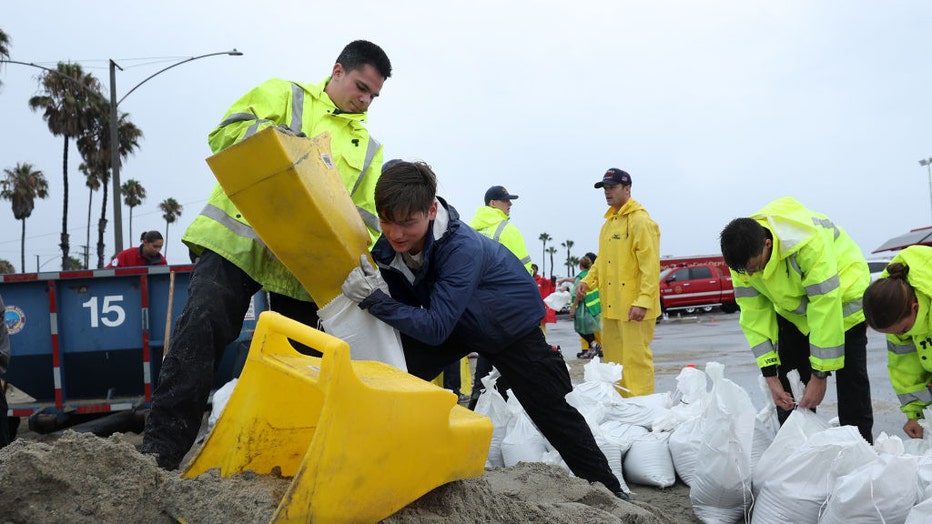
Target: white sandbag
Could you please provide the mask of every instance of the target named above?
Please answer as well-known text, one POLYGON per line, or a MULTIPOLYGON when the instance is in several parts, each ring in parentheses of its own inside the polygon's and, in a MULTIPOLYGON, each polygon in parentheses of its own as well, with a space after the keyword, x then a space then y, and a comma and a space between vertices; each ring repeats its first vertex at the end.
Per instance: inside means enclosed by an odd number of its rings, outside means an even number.
POLYGON ((764 406, 756 413, 753 441, 751 453, 751 458, 752 472, 759 461, 762 454, 772 443, 780 428, 779 419, 773 399, 772 395, 764 377, 760 374, 757 379, 764 398, 764 406))
POLYGON ((557 291, 553 292, 543 299, 544 303, 552 310, 559 311, 569 304, 571 300, 571 296, 569 291, 557 291))
POLYGON ((614 402, 606 405, 606 420, 616 420, 632 424, 640 425, 653 431, 653 425, 655 421, 665 419, 669 411, 667 393, 657 393, 655 394, 624 398, 620 398, 614 402))
POLYGON ((608 462, 610 468, 613 474, 619 482, 622 490, 626 493, 631 493, 630 489, 627 485, 624 478, 622 461, 623 453, 620 446, 614 442, 606 438, 600 432, 595 432, 594 435, 596 443, 599 448, 605 456, 608 462))
POLYGON ((932 521, 932 491, 927 489, 922 497, 922 501, 910 509, 904 524, 927 524, 932 521))
POLYGON ((692 419, 686 421, 674 428, 670 435, 668 442, 669 449, 676 473, 687 486, 692 486, 698 449, 702 440, 702 435, 700 431, 700 417, 696 416, 692 419))
POLYGON ((899 456, 883 453, 878 459, 836 479, 827 503, 820 517, 819 524, 847 524, 883 522, 889 524, 905 522, 911 508, 919 501, 922 494, 918 484, 917 467, 917 457, 904 455, 899 456))
POLYGON ((679 424, 699 416, 704 409, 704 401, 708 394, 707 386, 708 378, 705 372, 692 366, 688 366, 683 368, 676 378, 677 386, 668 395, 669 402, 667 406, 669 410, 664 416, 652 422, 651 429, 655 431, 673 431, 679 424))
POLYGON ((619 446, 620 450, 623 456, 629 450, 633 442, 650 431, 642 426, 618 421, 610 420, 603 423, 599 426, 597 431, 605 438, 619 446))
POLYGON ((475 408, 476 413, 489 417, 493 423, 493 430, 489 452, 487 456, 486 467, 500 467, 504 465, 501 446, 508 427, 514 416, 503 397, 494 387, 501 373, 494 369, 490 374, 482 378, 482 382, 485 389, 477 400, 475 408))
MULTIPOLYGON (((547 447, 545 439, 524 411, 516 414, 512 422, 508 427, 501 444, 501 449, 504 466, 509 467, 513 466, 520 462, 540 462, 547 451, 547 447)), ((510 395, 509 402, 514 398, 510 395)))
POLYGON ((572 472, 557 450, 547 450, 542 456, 540 462, 559 467, 565 471, 570 476, 574 476, 572 472))
POLYGON ((755 419, 755 410, 747 393, 742 387, 724 377, 724 365, 711 361, 706 367, 706 372, 712 380, 713 388, 699 424, 701 439, 697 450, 696 465, 690 492, 690 498, 695 513, 704 523, 730 523, 744 520, 751 502, 751 451, 753 443, 755 419))
POLYGON ((626 478, 632 483, 664 488, 674 485, 676 478, 675 470, 667 443, 670 433, 666 432, 651 432, 634 441, 623 459, 623 468, 626 478))
MULTIPOLYGON (((835 487, 835 480, 851 473, 861 467, 878 459, 878 455, 853 426, 834 427, 814 434, 794 451, 782 455, 781 459, 762 473, 763 480, 753 507, 751 524, 818 522, 820 511, 835 487)), ((816 415, 808 410, 797 410, 792 413, 775 440, 775 445, 793 417, 816 415)), ((758 465, 759 470, 770 452, 769 448, 758 465)))
POLYGON ((830 429, 828 423, 812 411, 805 409, 801 410, 797 409, 792 412, 777 433, 772 443, 761 455, 753 471, 753 480, 752 487, 756 497, 763 482, 769 478, 773 470, 786 460, 788 456, 798 451, 812 435, 830 429))
POLYGON ((352 360, 372 360, 386 363, 407 372, 401 340, 397 330, 361 309, 352 300, 341 294, 319 309, 318 314, 325 331, 329 334, 341 339, 349 344, 352 360))
POLYGON ((212 398, 212 403, 211 412, 208 419, 208 432, 212 429, 216 423, 225 407, 238 381, 238 378, 233 378, 216 391, 212 398))

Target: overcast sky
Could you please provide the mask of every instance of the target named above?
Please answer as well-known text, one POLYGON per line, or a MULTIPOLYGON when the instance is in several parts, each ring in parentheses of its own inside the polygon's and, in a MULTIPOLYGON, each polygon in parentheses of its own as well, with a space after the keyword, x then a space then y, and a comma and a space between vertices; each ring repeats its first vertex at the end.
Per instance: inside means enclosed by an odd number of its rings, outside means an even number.
MULTIPOLYGON (((273 77, 317 83, 328 75, 339 50, 352 39, 368 39, 384 47, 395 69, 369 112, 369 129, 385 146, 385 157, 427 161, 439 175, 440 191, 468 221, 490 185, 501 184, 518 196, 511 219, 523 234, 532 257, 540 264, 542 232, 554 237, 558 274, 565 274, 563 241, 573 240, 575 256, 596 248, 606 206, 602 192, 592 187, 608 167, 623 168, 633 177, 633 197, 645 206, 660 227, 662 256, 717 254, 719 230, 733 217, 748 215, 775 198, 790 196, 827 215, 849 232, 867 255, 892 236, 932 224, 929 172, 917 160, 932 157, 932 66, 932 4, 923 1, 791 0, 778 2, 718 1, 407 1, 302 2, 281 1, 46 2, 40 12, 32 1, 4 1, 0 26, 11 37, 11 59, 54 67, 58 61, 75 61, 100 78, 109 94, 109 58, 121 65, 116 81, 119 98, 157 70, 188 57, 236 48, 245 56, 207 58, 179 66, 148 81, 119 105, 145 134, 139 152, 125 161, 120 179, 137 178, 148 191, 148 199, 134 211, 133 238, 129 238, 128 209, 124 207, 124 247, 136 245, 143 229, 166 230, 157 204, 170 196, 184 205, 183 214, 168 232, 167 254, 170 264, 189 261, 179 237, 204 205, 215 180, 204 159, 211 154, 206 139, 232 102, 254 85, 273 77)), ((28 110, 27 99, 36 93, 38 69, 11 64, 0 69, 0 169, 28 161, 47 175, 51 194, 26 222, 27 271, 57 269, 62 215, 62 139, 51 136, 40 114, 28 110)), ((71 194, 68 220, 73 256, 86 244, 88 194, 74 147, 68 160, 71 194)), ((0 202, 0 256, 20 266, 20 228, 8 202, 0 202)), ((91 246, 95 245, 101 193, 93 200, 91 246)), ((112 223, 105 237, 110 258, 114 244, 112 223)))

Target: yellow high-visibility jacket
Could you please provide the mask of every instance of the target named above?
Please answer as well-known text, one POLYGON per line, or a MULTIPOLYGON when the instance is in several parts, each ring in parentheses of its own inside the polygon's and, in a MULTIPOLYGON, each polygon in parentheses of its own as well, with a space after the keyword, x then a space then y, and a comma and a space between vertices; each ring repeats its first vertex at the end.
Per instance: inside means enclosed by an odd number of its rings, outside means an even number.
MULTIPOLYGON (((922 409, 932 402, 932 392, 929 387, 932 380, 932 320, 929 315, 932 292, 932 247, 924 246, 912 246, 905 249, 895 256, 891 262, 899 262, 910 268, 905 280, 914 289, 919 306, 915 323, 910 330, 901 335, 887 333, 888 361, 888 368, 891 384, 901 403, 901 410, 911 419, 922 418, 922 409)), ((889 275, 885 270, 879 278, 885 278, 889 275)))
POLYGON ((810 366, 817 371, 831 371, 844 367, 845 332, 865 319, 860 300, 870 280, 869 270, 861 250, 845 231, 824 215, 808 209, 791 197, 785 197, 774 201, 751 216, 770 231, 773 237, 773 246, 770 258, 761 272, 750 276, 732 271, 732 281, 740 311, 740 323, 760 368, 780 364, 775 344, 778 340, 777 314, 783 316, 810 338, 810 366))
POLYGON ((487 205, 479 208, 469 225, 481 234, 499 242, 507 248, 523 263, 527 270, 531 274, 531 259, 522 236, 516 226, 510 223, 508 216, 501 210, 487 205))
POLYGON ((606 221, 600 232, 598 257, 583 280, 589 289, 599 288, 602 318, 627 321, 630 308, 636 306, 646 308, 645 320, 653 321, 660 313, 659 288, 659 247, 660 233, 659 228, 642 206, 633 199, 629 199, 617 212, 610 207, 605 214, 606 221))
MULTIPOLYGON (((332 160, 368 229, 373 243, 380 233, 374 202, 374 188, 381 171, 383 153, 381 145, 370 137, 364 125, 366 114, 341 113, 324 91, 329 77, 319 84, 305 84, 278 79, 268 80, 247 93, 230 107, 223 120, 209 135, 210 148, 216 153, 246 138, 267 127, 283 125, 312 137, 326 131, 330 133, 332 160)), ((225 194, 218 183, 211 194, 205 207, 185 232, 182 240, 198 255, 206 248, 217 253, 240 268, 267 290, 301 300, 311 301, 311 297, 294 276, 272 254, 225 194)), ((295 238, 295 242, 307 241, 295 238)))

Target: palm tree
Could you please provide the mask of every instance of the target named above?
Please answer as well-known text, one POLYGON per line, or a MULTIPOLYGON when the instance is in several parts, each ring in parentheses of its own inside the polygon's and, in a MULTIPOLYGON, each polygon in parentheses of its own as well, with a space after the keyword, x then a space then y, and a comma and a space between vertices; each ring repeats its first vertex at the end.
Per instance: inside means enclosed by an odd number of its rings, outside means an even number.
MULTIPOLYGON (((105 244, 103 239, 107 223, 106 218, 111 162, 109 111, 109 105, 98 105, 95 119, 88 132, 81 136, 78 140, 78 146, 87 168, 85 172, 88 176, 92 174, 97 177, 103 189, 101 213, 98 223, 98 240, 97 245, 98 263, 97 267, 101 269, 104 265, 105 244)), ((129 114, 121 113, 118 122, 119 152, 120 158, 124 159, 137 150, 143 134, 141 130, 129 121, 129 114)))
MULTIPOLYGON (((8 59, 10 55, 9 54, 9 49, 10 39, 8 35, 0 29, 0 59, 8 59)), ((2 86, 2 82, 0 82, 0 86, 2 86)))
POLYGON ((130 242, 133 242, 132 224, 133 208, 140 205, 146 197, 146 189, 142 186, 140 182, 134 179, 129 179, 121 185, 121 190, 124 197, 124 202, 129 208, 129 234, 130 242))
POLYGON ((69 139, 79 137, 92 127, 94 116, 103 99, 100 94, 100 83, 91 73, 85 74, 79 64, 59 62, 57 68, 58 74, 47 71, 40 76, 41 94, 31 97, 28 103, 30 108, 34 111, 42 110, 44 119, 53 136, 63 136, 63 199, 61 245, 62 251, 62 269, 67 269, 69 262, 68 206, 69 200, 68 171, 68 161, 69 139))
POLYGON ((569 276, 574 277, 576 276, 576 269, 580 261, 579 257, 572 256, 567 259, 567 264, 572 270, 569 276))
POLYGON ((163 217, 166 221, 166 226, 164 242, 164 251, 163 255, 167 258, 168 240, 169 225, 175 221, 177 217, 181 216, 183 208, 174 198, 168 198, 159 204, 159 208, 163 213, 163 217))
POLYGON ((84 162, 78 168, 85 174, 86 180, 86 185, 89 189, 89 199, 87 220, 86 233, 86 241, 84 255, 84 267, 89 268, 90 227, 92 211, 92 202, 94 192, 100 189, 101 185, 100 177, 84 162))
POLYGON ((567 277, 571 276, 570 273, 572 267, 569 262, 571 255, 571 249, 574 245, 574 241, 570 240, 566 240, 565 242, 561 243, 561 246, 565 248, 567 253, 567 277))
POLYGON ((14 217, 22 221, 21 244, 21 267, 25 268, 25 221, 33 211, 36 198, 46 198, 48 194, 48 184, 43 173, 35 169, 30 163, 18 163, 15 168, 3 170, 5 177, 2 182, 2 191, 0 191, 0 198, 11 201, 14 217))
POLYGON ((554 254, 557 252, 557 248, 553 246, 549 247, 546 251, 549 255, 550 253, 551 275, 551 279, 553 276, 553 269, 554 265, 553 258, 554 254))
POLYGON ((539 239, 543 243, 542 250, 542 255, 540 273, 542 277, 545 273, 544 263, 545 259, 546 247, 547 242, 551 241, 552 237, 547 233, 545 232, 540 234, 539 239))
POLYGON ((0 259, 0 274, 10 274, 16 272, 15 267, 8 260, 4 259, 0 259))

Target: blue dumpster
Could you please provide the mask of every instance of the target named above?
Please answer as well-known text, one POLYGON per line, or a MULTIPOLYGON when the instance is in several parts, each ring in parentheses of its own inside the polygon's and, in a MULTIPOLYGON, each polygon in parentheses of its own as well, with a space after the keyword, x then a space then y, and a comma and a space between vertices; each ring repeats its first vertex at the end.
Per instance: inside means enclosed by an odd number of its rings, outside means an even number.
MULTIPOLYGON (((30 416, 39 412, 47 414, 112 412, 148 407, 158 375, 167 337, 170 352, 172 330, 186 300, 192 265, 178 265, 0 275, 0 292, 6 305, 5 318, 11 337, 12 359, 4 379, 28 397, 26 401, 12 400, 8 414, 14 416, 30 416)), ((254 330, 258 313, 269 308, 263 291, 254 296, 239 338, 226 351, 215 378, 215 386, 221 385, 239 373, 254 330)))

